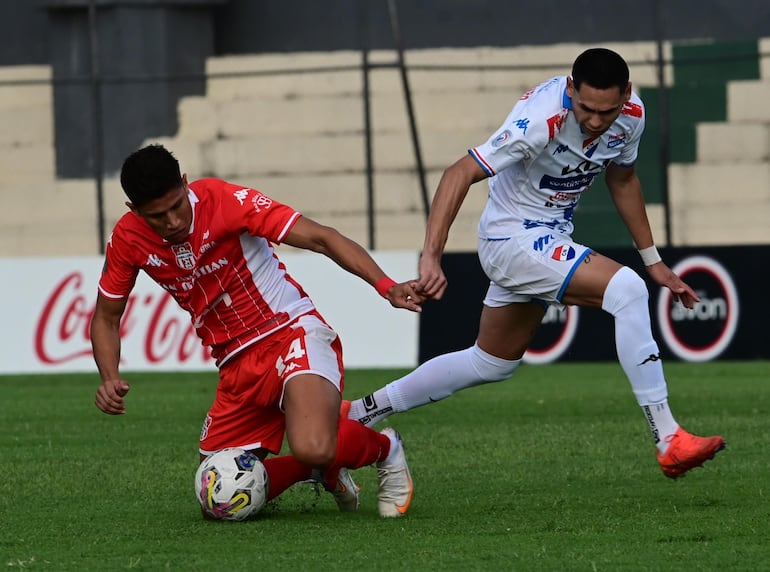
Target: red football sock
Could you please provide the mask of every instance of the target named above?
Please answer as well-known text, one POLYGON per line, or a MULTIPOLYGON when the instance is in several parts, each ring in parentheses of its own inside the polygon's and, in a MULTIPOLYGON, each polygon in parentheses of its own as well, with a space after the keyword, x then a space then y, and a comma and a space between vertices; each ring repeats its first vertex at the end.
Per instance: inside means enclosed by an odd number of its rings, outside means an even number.
MULTIPOLYGON (((343 467, 354 469, 373 464, 386 458, 390 450, 390 440, 387 436, 377 432, 353 420, 345 418, 340 418, 338 429, 338 435, 337 454, 333 463, 324 474, 325 485, 329 490, 336 488, 338 470, 343 467)), ((276 497, 293 485, 298 482, 310 479, 312 475, 312 468, 299 462, 291 455, 267 458, 263 461, 269 480, 268 501, 276 497)))
POLYGON ((352 419, 340 418, 338 427, 337 452, 334 462, 324 473, 324 478, 327 489, 334 489, 337 483, 337 475, 340 468, 356 469, 385 459, 389 453, 391 444, 389 437, 373 430, 352 419))
POLYGON ((269 482, 267 501, 271 500, 279 495, 289 487, 298 482, 311 478, 312 468, 306 465, 299 463, 293 456, 287 455, 288 456, 272 457, 264 460, 263 463, 268 474, 269 482))

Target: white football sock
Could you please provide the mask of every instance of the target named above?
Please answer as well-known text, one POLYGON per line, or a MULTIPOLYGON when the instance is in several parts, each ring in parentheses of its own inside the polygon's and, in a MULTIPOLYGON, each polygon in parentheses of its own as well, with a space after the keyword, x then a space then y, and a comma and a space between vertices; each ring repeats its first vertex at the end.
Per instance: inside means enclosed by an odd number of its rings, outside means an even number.
POLYGON ((394 381, 369 396, 352 402, 349 416, 370 427, 378 423, 393 413, 407 411, 425 404, 441 400, 462 389, 494 381, 500 381, 510 377, 522 360, 507 360, 491 355, 475 345, 467 349, 438 356, 426 362, 405 376, 394 381))
POLYGON ((679 427, 670 410, 667 399, 662 402, 655 404, 644 405, 642 408, 650 428, 657 449, 660 454, 664 454, 668 448, 670 442, 667 438, 674 434, 679 427))
POLYGON ((393 413, 393 409, 388 395, 386 386, 365 397, 357 399, 351 402, 351 407, 347 418, 356 420, 368 427, 372 427, 393 413))
POLYGON ((678 427, 668 407, 668 391, 658 347, 652 335, 648 303, 649 297, 646 284, 634 271, 627 267, 622 267, 610 280, 604 294, 602 308, 615 317, 615 337, 618 359, 629 380, 638 403, 643 409, 657 446, 667 448, 665 438, 672 426, 678 427))

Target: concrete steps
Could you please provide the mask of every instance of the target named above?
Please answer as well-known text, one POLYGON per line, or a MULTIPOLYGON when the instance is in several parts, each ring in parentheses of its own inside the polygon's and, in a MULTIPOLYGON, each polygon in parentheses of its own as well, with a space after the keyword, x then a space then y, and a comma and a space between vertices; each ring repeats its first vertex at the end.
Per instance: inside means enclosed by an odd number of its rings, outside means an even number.
MULTIPOLYGON (((189 179, 216 176, 257 188, 322 223, 333 225, 365 245, 368 240, 362 90, 359 53, 346 51, 321 54, 274 54, 213 58, 206 63, 210 78, 206 96, 184 98, 179 106, 179 132, 174 136, 146 141, 163 143, 175 153, 189 179), (272 73, 283 68, 302 72, 295 75, 272 73), (309 71, 322 66, 326 71, 309 71)), ((0 119, 5 127, 0 134, 0 197, 6 207, 0 212, 0 256, 94 254, 97 250, 94 181, 56 181, 54 177, 53 106, 48 66, 0 68, 0 80, 31 80, 40 84, 0 86, 0 119)), ((698 124, 698 163, 670 166, 673 242, 677 244, 770 242, 767 230, 770 151, 770 62, 761 61, 762 80, 733 82, 728 86, 728 122, 698 124)), ((520 94, 549 76, 567 72, 575 54, 588 46, 563 44, 555 46, 419 50, 406 52, 414 106, 431 197, 444 168, 478 144, 499 126, 520 94), (466 66, 462 71, 440 70, 440 65, 466 66), (529 67, 513 71, 504 67, 524 63, 529 67), (499 69, 481 70, 478 65, 499 65, 499 69)), ((376 248, 381 249, 419 249, 423 243, 424 215, 400 77, 396 68, 374 68, 371 73, 376 248)), ((447 246, 451 250, 476 250, 476 225, 486 198, 486 182, 473 187, 452 229, 447 246)), ((656 85, 654 68, 647 64, 656 58, 654 43, 607 44, 628 58, 635 88, 656 85)), ((104 180, 106 224, 109 229, 126 210, 125 198, 116 178, 104 180)), ((660 205, 651 205, 649 214, 656 236, 662 236, 663 214, 660 205)), ((375 51, 370 54, 371 63, 393 64, 397 57, 393 51, 375 51)), ((770 52, 770 40, 762 40, 759 51, 770 52)))

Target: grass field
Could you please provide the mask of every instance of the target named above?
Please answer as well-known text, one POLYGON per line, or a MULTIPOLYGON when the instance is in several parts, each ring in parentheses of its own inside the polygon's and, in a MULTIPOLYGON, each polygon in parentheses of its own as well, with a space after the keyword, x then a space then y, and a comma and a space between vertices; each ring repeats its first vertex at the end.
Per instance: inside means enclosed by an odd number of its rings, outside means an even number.
MULTIPOLYGON (((442 402, 388 419, 403 434, 416 489, 411 511, 405 519, 383 520, 376 515, 376 471, 367 467, 354 472, 362 487, 362 509, 356 514, 339 514, 329 494, 316 497, 309 485, 298 485, 266 508, 257 520, 241 523, 202 521, 192 489, 200 424, 215 390, 213 374, 127 374, 132 385, 126 416, 108 418, 92 405, 97 376, 0 376, 0 456, 4 473, 0 483, 0 565, 8 570, 305 570, 604 570, 770 570, 770 465, 767 446, 770 439, 770 363, 764 362, 667 363, 672 407, 679 421, 692 432, 724 434, 729 447, 713 461, 676 482, 665 478, 658 468, 646 423, 617 364, 566 364, 522 367, 511 381, 470 389, 442 402)), ((374 370, 348 372, 346 396, 357 398, 402 372, 374 370)))

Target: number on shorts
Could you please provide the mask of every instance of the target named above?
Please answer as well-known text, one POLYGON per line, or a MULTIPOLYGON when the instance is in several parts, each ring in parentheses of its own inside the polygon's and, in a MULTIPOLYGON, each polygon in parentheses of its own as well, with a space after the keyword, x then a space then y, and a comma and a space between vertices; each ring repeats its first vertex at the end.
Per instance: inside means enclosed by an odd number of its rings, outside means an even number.
POLYGON ((296 363, 288 363, 294 360, 299 359, 305 356, 305 351, 302 345, 302 339, 294 339, 286 355, 277 359, 276 366, 279 376, 282 376, 298 366, 296 363))

